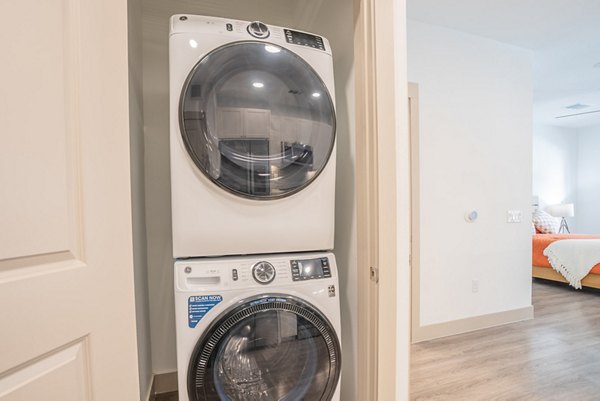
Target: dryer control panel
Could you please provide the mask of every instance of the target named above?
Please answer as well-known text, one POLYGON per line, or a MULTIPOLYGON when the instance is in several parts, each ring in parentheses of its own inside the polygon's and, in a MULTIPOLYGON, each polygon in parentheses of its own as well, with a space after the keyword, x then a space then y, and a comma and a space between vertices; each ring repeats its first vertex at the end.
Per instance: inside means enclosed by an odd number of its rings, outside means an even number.
POLYGON ((306 46, 318 49, 325 51, 325 47, 322 38, 316 35, 311 34, 287 29, 284 29, 284 32, 286 40, 289 43, 306 46))
POLYGON ((328 258, 326 256, 321 258, 294 260, 290 260, 293 281, 298 281, 316 279, 327 278, 331 278, 331 271, 328 258))

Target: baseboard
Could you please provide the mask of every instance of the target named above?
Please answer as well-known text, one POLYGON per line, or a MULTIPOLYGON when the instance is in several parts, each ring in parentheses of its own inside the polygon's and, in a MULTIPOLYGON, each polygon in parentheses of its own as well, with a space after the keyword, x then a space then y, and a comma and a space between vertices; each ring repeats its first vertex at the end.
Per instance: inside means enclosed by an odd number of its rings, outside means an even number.
POLYGON ((166 393, 173 392, 178 390, 177 372, 167 372, 169 373, 157 374, 153 375, 153 377, 149 396, 147 401, 155 401, 156 395, 166 393))
POLYGON ((153 374, 149 389, 147 393, 147 395, 145 399, 149 401, 155 401, 155 389, 154 380, 154 376, 153 374))
POLYGON ((464 333, 521 321, 532 319, 534 315, 534 311, 533 306, 485 315, 478 316, 447 322, 418 327, 413 329, 412 343, 416 343, 435 339, 464 333))

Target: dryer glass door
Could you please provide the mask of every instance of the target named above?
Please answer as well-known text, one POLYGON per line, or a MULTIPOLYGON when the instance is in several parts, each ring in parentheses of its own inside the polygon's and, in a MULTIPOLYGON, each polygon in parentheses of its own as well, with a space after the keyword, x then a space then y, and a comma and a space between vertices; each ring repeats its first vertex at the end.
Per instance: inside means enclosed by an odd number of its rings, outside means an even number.
POLYGON ((326 318, 313 307, 298 299, 282 296, 270 296, 247 302, 226 313, 212 325, 198 343, 193 353, 188 372, 188 392, 191 401, 298 401, 302 400, 321 401, 331 400, 338 384, 340 372, 340 345, 334 330, 326 318))
POLYGON ((332 99, 322 79, 305 60, 285 48, 263 42, 237 42, 216 49, 202 58, 191 72, 183 88, 180 103, 180 127, 184 143, 191 158, 199 170, 217 185, 236 195, 253 199, 278 199, 298 192, 316 178, 326 165, 333 149, 335 138, 335 114, 332 99))

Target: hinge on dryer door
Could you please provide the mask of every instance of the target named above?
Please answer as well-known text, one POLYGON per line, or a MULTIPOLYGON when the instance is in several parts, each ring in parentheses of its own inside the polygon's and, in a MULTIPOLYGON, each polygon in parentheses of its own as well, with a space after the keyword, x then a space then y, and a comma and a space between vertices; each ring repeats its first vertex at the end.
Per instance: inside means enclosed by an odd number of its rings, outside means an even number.
POLYGON ((372 282, 378 283, 379 281, 379 273, 378 268, 376 268, 371 266, 370 269, 370 278, 372 282))

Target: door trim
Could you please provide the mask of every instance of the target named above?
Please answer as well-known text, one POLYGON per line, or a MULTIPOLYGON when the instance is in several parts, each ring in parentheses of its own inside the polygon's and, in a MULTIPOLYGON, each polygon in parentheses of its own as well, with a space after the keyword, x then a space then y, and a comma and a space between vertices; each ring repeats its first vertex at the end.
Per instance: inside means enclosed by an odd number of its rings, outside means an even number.
POLYGON ((408 89, 410 145, 411 183, 411 343, 419 342, 423 335, 421 332, 420 313, 420 173, 419 166, 420 162, 419 105, 419 88, 417 83, 408 82, 408 89))
POLYGON ((409 321, 397 318, 408 314, 410 298, 398 295, 398 283, 408 275, 409 237, 410 228, 406 223, 400 232, 396 219, 410 220, 408 196, 409 191, 408 162, 399 164, 407 170, 397 176, 397 157, 408 156, 408 142, 406 110, 405 55, 405 0, 355 0, 355 48, 356 122, 356 180, 358 284, 358 377, 362 378, 358 390, 358 400, 408 400, 408 340, 409 321), (406 313, 398 308, 398 300, 406 298, 406 313), (398 197, 397 187, 402 189, 402 196, 398 197), (371 270, 376 279, 371 278, 371 270))

